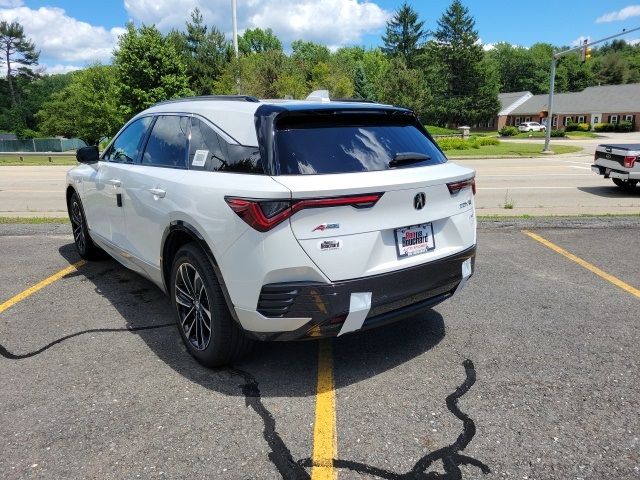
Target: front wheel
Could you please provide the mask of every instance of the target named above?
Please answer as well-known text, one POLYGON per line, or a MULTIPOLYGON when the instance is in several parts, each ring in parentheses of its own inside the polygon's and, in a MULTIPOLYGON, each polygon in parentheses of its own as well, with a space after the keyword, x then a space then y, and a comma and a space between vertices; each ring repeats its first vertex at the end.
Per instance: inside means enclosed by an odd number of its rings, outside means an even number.
POLYGON ((627 192, 633 192, 635 191, 638 180, 625 180, 618 178, 612 178, 613 181, 615 185, 627 192))
POLYGON ((89 234, 86 219, 80 198, 75 191, 71 196, 69 200, 68 210, 71 223, 75 246, 81 258, 89 260, 94 260, 107 257, 105 252, 95 245, 89 234))
POLYGON ((193 242, 179 249, 174 258, 171 274, 171 299, 176 312, 179 331, 189 353, 206 367, 217 367, 227 365, 243 356, 250 350, 252 343, 232 317, 223 295, 218 279, 209 260, 201 249, 193 242))

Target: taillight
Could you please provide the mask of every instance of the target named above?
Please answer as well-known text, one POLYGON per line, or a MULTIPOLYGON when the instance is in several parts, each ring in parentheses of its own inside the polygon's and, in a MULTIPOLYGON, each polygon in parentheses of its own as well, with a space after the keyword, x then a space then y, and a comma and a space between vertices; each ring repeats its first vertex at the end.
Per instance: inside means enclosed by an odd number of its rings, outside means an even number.
POLYGON ((632 156, 625 156, 624 159, 624 167, 627 168, 633 168, 636 160, 637 160, 638 157, 632 156))
POLYGON ((458 182, 446 183, 449 190, 450 194, 456 194, 461 190, 467 187, 471 187, 474 195, 476 194, 476 190, 475 177, 471 177, 469 178, 458 182))
POLYGON ((384 193, 373 193, 373 194, 318 198, 314 198, 295 200, 267 200, 232 197, 225 197, 225 200, 233 211, 248 224, 258 231, 265 232, 273 228, 297 212, 304 209, 343 206, 351 206, 355 208, 369 208, 375 205, 384 193))

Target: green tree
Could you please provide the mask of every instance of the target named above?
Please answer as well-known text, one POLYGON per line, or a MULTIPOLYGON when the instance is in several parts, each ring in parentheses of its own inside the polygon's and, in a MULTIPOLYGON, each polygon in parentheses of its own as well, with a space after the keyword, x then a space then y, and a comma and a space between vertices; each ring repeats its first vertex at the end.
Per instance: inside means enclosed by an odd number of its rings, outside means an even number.
POLYGON ((188 88, 188 80, 184 61, 177 52, 174 43, 168 40, 153 26, 143 26, 137 29, 132 24, 128 24, 126 33, 120 37, 117 49, 114 54, 114 64, 117 72, 118 92, 119 99, 125 114, 130 115, 144 109, 157 102, 163 100, 191 95, 192 91, 188 88))
POLYGON ((484 55, 475 26, 475 21, 459 0, 454 0, 438 22, 438 28, 434 35, 436 42, 430 42, 430 49, 437 62, 439 82, 434 85, 441 85, 434 92, 436 99, 431 115, 440 122, 455 125, 466 123, 473 124, 496 115, 499 109, 499 103, 497 97, 499 86, 498 76, 489 62, 484 61, 484 55))
POLYGON ((405 2, 395 13, 393 17, 387 22, 386 31, 382 38, 384 45, 382 49, 384 53, 393 57, 398 57, 402 58, 408 68, 415 68, 422 44, 426 36, 426 32, 423 30, 424 22, 418 20, 419 17, 416 11, 405 2))
POLYGON ((402 58, 393 58, 387 66, 387 73, 380 78, 381 83, 379 87, 379 100, 383 102, 412 109, 419 115, 424 115, 428 110, 429 106, 432 102, 432 97, 428 88, 420 71, 415 69, 409 69, 402 58))
POLYGON ((282 43, 273 32, 270 28, 264 29, 256 28, 254 29, 247 29, 242 35, 238 37, 238 44, 239 52, 245 55, 253 53, 261 53, 273 50, 282 51, 282 43))
POLYGON ((26 69, 37 64, 39 59, 39 51, 36 51, 34 43, 26 37, 22 26, 17 22, 0 21, 0 47, 2 50, 2 58, 0 61, 6 66, 7 72, 6 77, 9 89, 12 107, 16 107, 18 103, 17 92, 12 78, 15 74, 12 64, 20 64, 19 70, 26 69))
POLYGON ((50 135, 82 138, 89 144, 97 144, 102 136, 111 136, 115 134, 122 123, 123 119, 118 107, 117 90, 117 72, 113 66, 96 65, 72 74, 71 82, 59 92, 53 94, 36 115, 40 122, 38 128, 44 134, 50 135))
POLYGON ((631 75, 629 67, 629 63, 620 51, 612 51, 601 58, 597 74, 597 78, 600 83, 606 85, 626 84, 631 75))
POLYGON ((189 79, 189 87, 198 95, 214 94, 214 82, 221 74, 230 57, 230 46, 223 33, 214 26, 210 28, 205 25, 201 11, 197 7, 191 14, 191 19, 186 24, 186 33, 172 31, 167 38, 176 48, 179 54, 184 60, 186 64, 186 72, 189 79))
POLYGON ((369 85, 370 93, 369 99, 376 101, 382 98, 381 86, 384 78, 387 75, 389 66, 389 59, 379 48, 365 51, 362 58, 362 65, 367 81, 369 85))

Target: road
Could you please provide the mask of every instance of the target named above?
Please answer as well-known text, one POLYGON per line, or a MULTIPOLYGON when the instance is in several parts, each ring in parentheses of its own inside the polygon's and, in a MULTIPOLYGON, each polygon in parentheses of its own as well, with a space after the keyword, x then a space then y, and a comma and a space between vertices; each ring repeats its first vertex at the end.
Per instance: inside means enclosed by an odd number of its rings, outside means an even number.
POLYGON ((311 477, 310 458, 319 440, 314 434, 319 345, 332 358, 335 404, 319 421, 335 421, 337 453, 334 468, 340 480, 368 478, 517 479, 637 479, 640 474, 640 379, 638 372, 640 269, 620 252, 640 251, 639 219, 543 220, 480 224, 477 270, 461 293, 429 312, 383 328, 324 342, 260 343, 251 356, 229 369, 204 370, 183 349, 168 301, 156 287, 110 260, 89 263, 34 292, 5 303, 11 298, 77 260, 68 225, 0 226, 0 446, 0 478, 7 480, 31 478, 80 478, 302 479, 311 477), (616 278, 602 278, 522 232, 525 227, 616 278))
MULTIPOLYGON (((621 142, 636 142, 640 140, 640 132, 615 136, 609 139, 593 139, 575 140, 570 143, 586 148, 582 153, 537 158, 493 159, 459 159, 453 161, 476 169, 478 189, 476 204, 479 215, 563 215, 588 214, 627 214, 640 212, 640 187, 633 193, 626 193, 614 186, 612 182, 590 172, 595 145, 604 141, 621 142), (511 209, 504 208, 506 204, 511 204, 511 209)), ((64 196, 65 174, 69 167, 52 166, 34 167, 0 167, 0 216, 67 216, 64 196)))

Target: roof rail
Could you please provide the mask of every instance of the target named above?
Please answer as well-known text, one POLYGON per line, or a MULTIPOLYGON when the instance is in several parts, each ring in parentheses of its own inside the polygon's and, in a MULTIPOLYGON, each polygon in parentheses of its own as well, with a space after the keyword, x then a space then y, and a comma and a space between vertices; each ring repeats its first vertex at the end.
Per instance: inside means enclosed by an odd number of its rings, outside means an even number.
POLYGON ((158 105, 170 103, 174 103, 192 101, 233 101, 258 103, 259 99, 253 96, 245 95, 205 95, 199 96, 186 97, 175 99, 166 100, 158 102, 153 106, 158 105))
POLYGON ((371 100, 359 98, 334 98, 330 100, 333 102, 345 102, 364 103, 369 103, 373 104, 378 102, 371 100))

